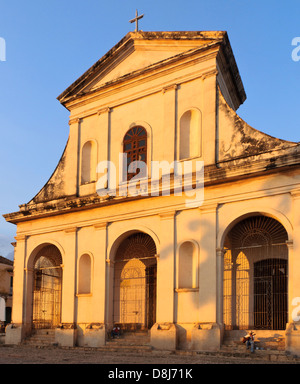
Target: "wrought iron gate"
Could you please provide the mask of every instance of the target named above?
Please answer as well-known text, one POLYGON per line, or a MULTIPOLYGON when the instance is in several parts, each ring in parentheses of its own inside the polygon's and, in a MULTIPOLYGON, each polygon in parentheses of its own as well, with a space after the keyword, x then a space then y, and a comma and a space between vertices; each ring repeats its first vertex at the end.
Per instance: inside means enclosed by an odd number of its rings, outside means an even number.
POLYGON ((156 257, 155 259, 156 248, 154 243, 150 236, 140 233, 131 236, 125 240, 118 250, 114 266, 114 289, 113 312, 113 322, 116 324, 121 324, 123 329, 137 330, 138 329, 149 329, 156 322, 156 257))
POLYGON ((227 239, 227 249, 224 256, 223 289, 223 321, 226 329, 260 329, 281 330, 285 329, 288 317, 287 299, 288 283, 288 251, 286 243, 287 235, 285 230, 280 223, 268 217, 259 216, 247 219, 233 228, 227 239))
POLYGON ((34 273, 33 301, 32 320, 32 327, 35 329, 44 329, 55 328, 60 323, 61 311, 61 279, 62 275, 60 266, 54 266, 50 260, 43 256, 38 259, 38 261, 35 266, 34 273))
POLYGON ((287 260, 283 259, 268 259, 255 263, 254 268, 254 325, 256 329, 271 329, 280 330, 285 329, 287 321, 287 260))

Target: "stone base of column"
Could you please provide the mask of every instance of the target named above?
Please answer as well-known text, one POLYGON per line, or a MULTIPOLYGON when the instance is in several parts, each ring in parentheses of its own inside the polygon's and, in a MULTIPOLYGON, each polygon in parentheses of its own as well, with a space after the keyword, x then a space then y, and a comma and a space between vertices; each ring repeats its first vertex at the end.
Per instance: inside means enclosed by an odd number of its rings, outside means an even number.
POLYGON ((160 350, 176 350, 177 346, 177 333, 178 331, 176 325, 173 323, 155 323, 152 327, 150 333, 150 343, 153 348, 160 350))
POLYGON ((191 332, 191 349, 201 351, 216 351, 220 350, 222 337, 222 329, 220 325, 216 323, 196 323, 191 332))
POLYGON ((5 333, 5 344, 15 345, 19 344, 23 341, 26 336, 26 327, 22 324, 10 324, 6 326, 5 333))
POLYGON ((94 348, 100 347, 105 345, 106 341, 106 329, 105 324, 99 323, 93 323, 88 325, 85 329, 83 333, 82 340, 82 345, 94 348))
POLYGON ((65 324, 60 324, 60 325, 55 331, 55 344, 56 342, 59 346, 66 347, 73 347, 76 345, 77 337, 77 330, 76 325, 72 323, 71 324, 67 323, 69 324, 63 323, 65 324))
POLYGON ((286 328, 285 339, 285 346, 286 352, 288 352, 294 355, 300 356, 300 323, 288 323, 286 328))

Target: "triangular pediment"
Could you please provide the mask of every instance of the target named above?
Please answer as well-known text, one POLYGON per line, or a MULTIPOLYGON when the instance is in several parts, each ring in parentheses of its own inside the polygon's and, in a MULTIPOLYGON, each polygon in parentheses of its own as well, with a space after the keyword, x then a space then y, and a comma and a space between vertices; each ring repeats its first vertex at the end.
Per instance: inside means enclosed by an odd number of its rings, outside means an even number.
POLYGON ((214 42, 219 42, 223 40, 226 32, 200 32, 135 32, 129 33, 105 55, 86 72, 64 92, 58 97, 59 101, 63 104, 78 95, 86 94, 127 75, 144 69, 150 66, 194 49, 204 47, 214 42))

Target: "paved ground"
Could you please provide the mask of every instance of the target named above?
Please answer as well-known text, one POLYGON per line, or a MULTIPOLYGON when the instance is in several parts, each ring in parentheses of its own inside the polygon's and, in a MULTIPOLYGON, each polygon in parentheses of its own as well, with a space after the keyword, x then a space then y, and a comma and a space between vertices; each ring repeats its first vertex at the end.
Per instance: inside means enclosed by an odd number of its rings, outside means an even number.
POLYGON ((159 352, 139 352, 121 352, 99 351, 91 349, 77 348, 66 349, 56 347, 40 348, 29 346, 14 346, 0 345, 0 364, 92 364, 110 365, 127 364, 150 364, 155 365, 162 364, 166 365, 171 364, 189 364, 187 365, 215 364, 286 364, 283 362, 267 362, 263 360, 259 360, 254 358, 246 358, 246 359, 231 357, 192 355, 181 355, 159 352))

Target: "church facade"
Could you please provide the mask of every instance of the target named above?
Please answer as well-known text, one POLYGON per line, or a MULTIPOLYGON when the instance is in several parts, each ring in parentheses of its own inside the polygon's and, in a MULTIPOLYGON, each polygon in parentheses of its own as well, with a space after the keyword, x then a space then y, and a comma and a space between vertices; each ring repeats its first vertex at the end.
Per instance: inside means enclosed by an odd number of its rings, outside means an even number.
POLYGON ((70 111, 69 138, 62 156, 50 179, 31 201, 20 206, 19 211, 4 215, 7 221, 17 226, 15 250, 12 322, 6 329, 7 343, 19 343, 37 328, 55 329, 56 342, 64 346, 104 346, 115 323, 124 331, 144 330, 149 332, 151 345, 158 349, 219 350, 226 332, 249 330, 274 331, 284 336, 287 351, 300 353, 300 182, 300 145, 275 138, 253 129, 237 115, 236 110, 247 98, 226 32, 138 32, 128 34, 64 92, 57 99, 70 111))

